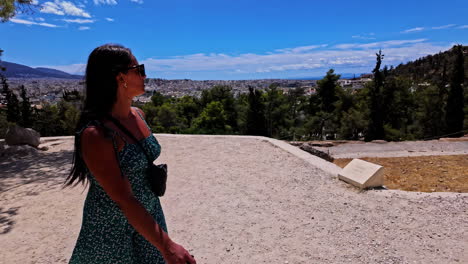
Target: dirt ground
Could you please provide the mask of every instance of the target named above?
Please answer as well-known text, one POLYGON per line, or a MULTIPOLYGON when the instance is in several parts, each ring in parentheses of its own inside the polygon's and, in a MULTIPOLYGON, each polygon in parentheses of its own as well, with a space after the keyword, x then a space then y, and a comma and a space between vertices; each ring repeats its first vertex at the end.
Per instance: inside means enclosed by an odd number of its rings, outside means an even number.
MULTIPOLYGON (((451 155, 447 156, 427 156, 405 157, 365 157, 361 159, 383 166, 384 166, 384 183, 387 188, 409 191, 434 192, 459 192, 468 193, 468 155, 451 155)), ((343 168, 353 159, 348 158, 346 159, 337 159, 333 162, 343 168)))
MULTIPOLYGON (((324 164, 339 168, 333 164, 319 161, 310 155, 299 155, 297 150, 292 152, 261 137, 182 135, 157 135, 163 151, 156 162, 168 164, 170 170, 166 194, 161 200, 171 238, 185 247, 202 264, 272 263, 277 264, 342 263, 411 264, 468 263, 466 231, 468 206, 468 193, 440 192, 428 193, 393 190, 369 190, 363 192, 337 178, 337 173, 326 173, 324 164)), ((70 169, 74 141, 72 137, 46 138, 41 146, 49 149, 22 156, 9 155, 0 161, 0 263, 43 264, 68 263, 82 224, 83 204, 88 191, 83 186, 61 189, 62 184, 70 169)), ((348 153, 355 152, 357 146, 348 146, 348 153)), ((379 144, 381 150, 388 146, 393 144, 379 144)), ((366 151, 372 147, 362 144, 366 151)))

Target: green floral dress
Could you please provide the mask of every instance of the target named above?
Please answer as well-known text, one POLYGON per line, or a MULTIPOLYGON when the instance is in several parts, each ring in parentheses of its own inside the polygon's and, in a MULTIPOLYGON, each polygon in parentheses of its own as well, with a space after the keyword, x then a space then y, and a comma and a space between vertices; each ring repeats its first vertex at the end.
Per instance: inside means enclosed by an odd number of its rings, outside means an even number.
MULTIPOLYGON (((131 226, 122 212, 117 205, 106 193, 94 177, 90 173, 90 187, 84 205, 82 225, 77 242, 69 263, 73 264, 94 263, 106 264, 133 263, 143 264, 148 263, 154 264, 165 263, 161 253, 131 226)), ((167 232, 167 228, 163 211, 158 197, 152 193, 145 172, 148 166, 147 157, 138 144, 126 142, 124 136, 125 145, 122 150, 117 151, 115 137, 120 135, 117 131, 110 130, 121 169, 130 182, 135 196, 163 229, 167 232)), ((161 148, 156 138, 152 134, 140 141, 147 152, 154 160, 160 155, 161 148)))

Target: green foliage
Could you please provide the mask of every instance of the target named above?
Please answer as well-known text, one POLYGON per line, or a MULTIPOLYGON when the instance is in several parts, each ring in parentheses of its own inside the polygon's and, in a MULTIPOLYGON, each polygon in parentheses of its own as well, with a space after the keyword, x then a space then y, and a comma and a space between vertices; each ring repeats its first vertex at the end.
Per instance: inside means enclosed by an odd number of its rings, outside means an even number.
POLYGON ((155 119, 159 129, 161 129, 160 131, 156 130, 155 132, 163 132, 174 133, 178 132, 180 121, 179 123, 176 106, 168 102, 166 102, 158 108, 157 114, 155 119))
POLYGON ((199 117, 194 120, 194 126, 200 133, 207 134, 224 134, 229 133, 233 130, 228 124, 227 126, 228 117, 225 112, 222 103, 217 101, 212 101, 204 108, 199 117))
MULTIPOLYGON (((34 130, 38 131, 41 135, 46 137, 49 136, 53 136, 66 135, 62 126, 62 122, 60 122, 60 114, 58 106, 49 104, 44 104, 41 109, 36 110, 35 121, 33 128, 34 130)), ((67 134, 70 135, 72 134, 67 134)))
POLYGON ((32 0, 3 0, 1 1, 0 2, 0 20, 1 22, 5 22, 14 17, 18 12, 22 12, 27 13, 32 11, 32 0))
POLYGON ((463 131, 464 113, 464 105, 463 84, 465 80, 464 61, 463 50, 461 45, 457 45, 459 46, 454 47, 456 53, 455 66, 453 70, 452 75, 450 82, 450 87, 447 100, 446 111, 446 115, 445 119, 447 128, 447 133, 452 134, 451 136, 454 137, 462 136, 463 134, 462 129, 463 131))
POLYGON ((164 103, 165 102, 169 100, 169 97, 163 95, 159 92, 155 92, 151 98, 153 105, 157 107, 163 105, 164 103))
MULTIPOLYGON (((452 49, 449 57, 432 57, 432 65, 438 70, 432 70, 426 60, 413 63, 412 67, 400 66, 395 69, 382 66, 383 54, 379 51, 373 73, 375 79, 360 90, 344 89, 337 85, 337 81, 340 77, 331 68, 322 80, 318 81, 317 94, 306 95, 304 89, 295 85, 279 88, 277 83, 264 90, 250 87, 248 93, 234 95, 232 88, 228 86, 216 86, 203 91, 200 98, 185 96, 179 98, 167 97, 156 91, 148 103, 134 102, 145 112, 147 121, 154 133, 230 134, 242 134, 267 136, 285 140, 342 139, 365 140, 382 139, 393 141, 430 138, 440 136, 454 128, 460 130, 468 128, 468 95, 466 83, 464 53, 459 51, 456 57, 456 48, 452 49), (437 78, 425 74, 417 66, 436 73, 437 78)), ((78 91, 64 92, 62 101, 54 105, 46 104, 38 109, 32 109, 23 87, 20 102, 9 88, 5 78, 1 77, 0 83, 3 87, 4 103, 9 103, 9 107, 0 109, 0 136, 4 133, 9 120, 21 123, 28 123, 43 136, 72 135, 79 116, 79 106, 82 96, 78 91)))
POLYGON ((10 124, 9 123, 7 120, 6 111, 5 111, 2 109, 0 109, 0 139, 6 138, 5 137, 6 133, 10 124))
POLYGON ((318 81, 317 84, 318 85, 317 94, 320 101, 320 106, 321 110, 325 112, 330 113, 335 109, 334 104, 338 99, 336 92, 337 86, 337 82, 341 76, 334 74, 334 69, 330 69, 326 74, 326 75, 323 79, 318 81))
POLYGON ((352 108, 345 112, 344 113, 341 119, 339 129, 339 134, 341 139, 359 140, 365 133, 368 125, 368 121, 365 117, 365 112, 360 111, 355 108, 352 108))
POLYGON ((267 134, 265 114, 265 108, 263 100, 263 91, 249 87, 248 104, 246 132, 249 135, 253 135, 266 136, 267 134))
POLYGON ((76 105, 64 99, 65 100, 62 100, 58 103, 57 108, 58 114, 53 116, 55 116, 59 119, 57 120, 60 125, 57 129, 59 132, 60 130, 63 135, 73 135, 75 131, 76 125, 79 119, 80 113, 76 105))
MULTIPOLYGON (((453 72, 455 67, 457 68, 455 61, 457 57, 457 46, 454 46, 453 48, 447 51, 438 53, 433 55, 429 55, 407 63, 399 65, 389 73, 396 76, 408 78, 415 83, 419 83, 427 81, 433 84, 438 84, 442 82, 446 82, 447 73, 453 72)), ((463 50, 465 78, 468 76, 468 46, 460 46, 463 50)))
POLYGON ((201 108, 206 107, 210 103, 214 101, 222 103, 223 109, 227 119, 226 124, 233 129, 237 129, 237 113, 235 107, 235 101, 231 86, 215 86, 210 89, 202 91, 202 94, 200 100, 200 104, 201 108))
POLYGON ((369 141, 377 139, 384 139, 384 127, 383 108, 382 110, 383 102, 383 98, 382 93, 384 82, 385 76, 382 70, 380 69, 382 62, 384 56, 380 49, 379 53, 376 53, 376 65, 373 71, 374 77, 373 85, 369 87, 369 98, 370 118, 368 124, 368 128, 366 136, 366 140, 369 141))
POLYGON ((290 125, 289 108, 288 100, 281 90, 278 89, 276 85, 271 85, 264 95, 265 109, 265 116, 267 135, 270 137, 276 137, 280 138, 285 136, 290 125))
POLYGON ((20 126, 24 127, 29 128, 32 126, 32 122, 33 114, 31 104, 27 95, 26 92, 24 85, 20 86, 21 92, 20 96, 22 101, 21 104, 21 121, 19 122, 20 126))
POLYGON ((2 89, 2 94, 3 94, 5 98, 6 108, 7 106, 6 114, 8 122, 14 123, 18 123, 21 122, 21 117, 20 106, 19 101, 16 95, 13 91, 9 89, 9 84, 8 86, 7 79, 2 75, 0 75, 0 82, 3 88, 2 89))

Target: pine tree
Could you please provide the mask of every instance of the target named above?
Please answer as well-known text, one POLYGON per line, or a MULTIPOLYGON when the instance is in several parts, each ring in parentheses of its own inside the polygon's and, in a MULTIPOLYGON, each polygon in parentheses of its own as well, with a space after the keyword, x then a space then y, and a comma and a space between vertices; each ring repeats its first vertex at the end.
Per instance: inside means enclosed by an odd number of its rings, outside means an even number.
POLYGON ((326 75, 323 79, 318 81, 317 84, 318 85, 317 94, 320 100, 321 107, 322 111, 329 113, 333 112, 335 108, 334 104, 338 99, 336 92, 337 82, 341 75, 334 74, 334 70, 330 69, 326 74, 326 75))
POLYGON ((21 119, 19 102, 17 97, 9 88, 9 84, 8 86, 7 80, 4 76, 0 74, 0 83, 2 86, 2 94, 3 94, 5 98, 5 102, 7 106, 7 118, 8 122, 18 123, 21 119))
POLYGON ((26 90, 24 85, 22 85, 20 89, 21 89, 21 93, 20 95, 22 100, 21 105, 21 120, 20 125, 23 127, 28 127, 28 128, 32 126, 32 109, 31 104, 28 97, 26 93, 26 90))
POLYGON ((0 2, 0 20, 1 22, 5 22, 9 20, 19 13, 32 13, 34 8, 35 8, 39 5, 35 4, 33 0, 3 0, 1 1, 0 2))
POLYGON ((254 87, 249 87, 248 103, 249 106, 247 114, 247 135, 255 135, 266 136, 267 134, 265 114, 265 108, 262 99, 262 95, 263 93, 259 90, 252 88, 254 87))
POLYGON ((456 52, 456 56, 453 70, 452 75, 450 82, 450 89, 448 95, 446 109, 446 115, 445 119, 447 128, 447 133, 452 134, 451 137, 456 137, 463 136, 463 132, 464 110, 464 104, 463 85, 465 78, 463 50, 461 45, 459 45, 454 47, 454 51, 456 52))
POLYGON ((384 75, 380 69, 384 56, 381 50, 379 50, 379 53, 376 53, 376 65, 373 71, 374 75, 374 81, 373 85, 369 90, 369 97, 370 101, 369 103, 370 113, 370 117, 368 129, 366 136, 366 141, 369 141, 377 139, 384 139, 384 123, 382 109, 382 104, 383 102, 382 97, 382 93, 384 82, 384 75))

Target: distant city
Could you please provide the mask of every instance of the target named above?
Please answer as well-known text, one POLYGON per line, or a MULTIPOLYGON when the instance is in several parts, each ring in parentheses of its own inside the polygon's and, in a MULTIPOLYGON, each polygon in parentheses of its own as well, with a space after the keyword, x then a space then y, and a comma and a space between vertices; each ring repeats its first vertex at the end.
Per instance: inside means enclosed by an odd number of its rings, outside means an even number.
MULTIPOLYGON (((146 81, 146 93, 135 98, 135 100, 144 103, 150 101, 152 95, 157 92, 167 96, 175 97, 190 96, 199 97, 203 90, 219 85, 231 87, 235 96, 243 93, 247 93, 250 86, 256 89, 266 89, 273 84, 285 93, 294 88, 303 88, 308 95, 316 93, 317 80, 301 80, 279 79, 241 80, 203 80, 203 81, 184 79, 178 80, 169 80, 148 78, 146 81)), ((29 98, 32 104, 37 105, 46 104, 55 104, 61 100, 63 92, 76 90, 82 92, 84 91, 84 81, 75 79, 66 79, 44 78, 36 79, 14 78, 9 78, 8 81, 9 86, 18 96, 21 85, 25 86, 29 98)), ((341 79, 337 82, 344 88, 355 90, 363 88, 366 82, 372 81, 371 74, 363 74, 357 78, 341 79)))

